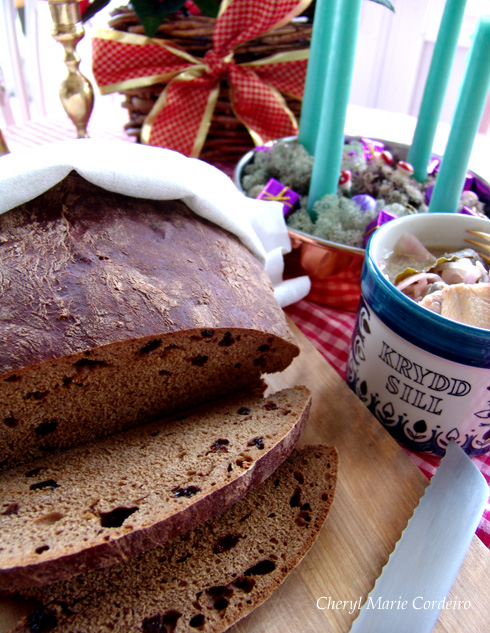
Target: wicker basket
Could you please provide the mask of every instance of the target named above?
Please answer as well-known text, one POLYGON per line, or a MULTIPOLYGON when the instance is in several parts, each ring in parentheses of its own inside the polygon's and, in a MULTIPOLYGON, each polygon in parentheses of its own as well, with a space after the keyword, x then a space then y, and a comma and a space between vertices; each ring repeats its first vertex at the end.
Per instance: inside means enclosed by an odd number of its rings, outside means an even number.
MULTIPOLYGON (((207 137, 199 158, 211 162, 225 162, 236 163, 241 156, 253 148, 253 142, 246 128, 234 115, 228 95, 230 90, 225 79, 221 86, 220 92, 207 137)), ((311 40, 312 24, 312 5, 301 18, 238 47, 235 51, 235 58, 238 63, 243 63, 261 59, 276 53, 308 48, 311 40)), ((212 46, 212 35, 216 19, 204 16, 169 16, 160 27, 155 37, 170 41, 196 57, 202 57, 212 46)), ((166 84, 157 84, 147 87, 124 91, 125 98, 122 106, 128 110, 129 122, 124 126, 128 135, 135 136, 140 142, 140 132, 145 119, 163 90, 166 84)), ((131 33, 144 34, 143 28, 134 12, 129 8, 118 8, 113 14, 108 26, 117 30, 131 33)), ((284 96, 289 108, 299 121, 301 102, 296 99, 284 96)))

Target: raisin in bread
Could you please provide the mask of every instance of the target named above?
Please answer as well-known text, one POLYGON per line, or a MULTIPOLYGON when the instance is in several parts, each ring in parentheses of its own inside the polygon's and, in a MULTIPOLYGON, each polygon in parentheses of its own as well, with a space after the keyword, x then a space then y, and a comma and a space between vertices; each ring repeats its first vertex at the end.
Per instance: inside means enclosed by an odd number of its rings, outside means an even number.
POLYGON ((225 402, 203 405, 182 418, 157 421, 101 439, 0 474, 0 588, 4 589, 40 585, 70 577, 84 571, 117 563, 167 540, 220 512, 239 499, 250 489, 260 483, 283 462, 293 449, 306 422, 311 399, 305 386, 283 390, 266 398, 230 396, 225 402))
POLYGON ((334 448, 318 445, 297 450, 270 478, 221 515, 164 545, 117 566, 84 574, 72 580, 25 591, 26 595, 39 601, 39 607, 9 633, 44 631, 56 633, 92 633, 103 630, 115 633, 149 633, 155 631, 171 631, 175 633, 196 630, 206 633, 218 633, 224 631, 267 599, 309 550, 323 525, 334 497, 339 456, 334 448))
POLYGON ((0 216, 0 339, 0 469, 24 463, 56 449, 70 447, 168 413, 252 386, 261 388, 261 374, 283 370, 299 352, 262 265, 235 236, 192 213, 182 201, 156 201, 132 198, 103 190, 72 172, 65 180, 37 198, 0 216))

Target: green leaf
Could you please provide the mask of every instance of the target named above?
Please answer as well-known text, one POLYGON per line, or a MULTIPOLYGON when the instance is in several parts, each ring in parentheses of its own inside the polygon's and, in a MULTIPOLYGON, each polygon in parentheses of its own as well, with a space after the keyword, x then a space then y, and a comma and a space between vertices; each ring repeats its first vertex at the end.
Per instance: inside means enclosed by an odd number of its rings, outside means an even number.
POLYGON ((219 12, 220 4, 219 0, 194 0, 194 4, 198 7, 203 14, 210 17, 217 17, 219 12))
POLYGON ((372 1, 382 5, 394 12, 395 12, 395 9, 393 5, 390 1, 391 0, 370 0, 372 1))
POLYGON ((159 27, 162 23, 168 14, 166 12, 162 12, 157 15, 141 16, 135 11, 143 26, 146 35, 151 38, 157 33, 159 27))
POLYGON ((144 28, 145 34, 149 37, 153 37, 166 16, 179 10, 184 4, 186 0, 131 0, 131 4, 135 12, 144 28))

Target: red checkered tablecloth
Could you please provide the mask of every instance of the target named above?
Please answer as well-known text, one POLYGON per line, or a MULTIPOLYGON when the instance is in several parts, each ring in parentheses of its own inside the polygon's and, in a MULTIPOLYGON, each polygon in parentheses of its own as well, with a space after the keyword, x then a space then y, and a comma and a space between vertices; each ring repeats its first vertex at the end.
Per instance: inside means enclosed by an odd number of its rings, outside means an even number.
MULTIPOLYGON (((350 340, 355 321, 355 314, 330 308, 308 300, 303 300, 285 309, 288 315, 338 373, 344 380, 350 340)), ((30 122, 22 126, 8 127, 2 131, 11 151, 77 137, 73 125, 67 118, 57 121, 45 120, 30 122)), ((433 476, 441 459, 405 450, 410 458, 429 479, 433 476)), ((130 140, 121 129, 112 127, 111 131, 93 121, 89 126, 90 137, 114 140, 130 140)), ((486 546, 490 548, 490 503, 488 503, 476 533, 486 546)), ((485 455, 471 458, 490 484, 490 452, 485 455)), ((234 168, 227 164, 216 165, 231 176, 234 168)))
MULTIPOLYGON (((298 327, 312 342, 317 349, 339 374, 345 380, 345 375, 350 341, 356 318, 355 314, 334 309, 306 300, 302 300, 286 309, 286 313, 298 327)), ((440 458, 420 453, 415 453, 403 448, 409 457, 429 479, 433 476, 440 462, 440 458)), ((490 499, 476 533, 486 546, 490 548, 490 499)), ((485 455, 471 458, 482 473, 490 485, 490 452, 485 455)))

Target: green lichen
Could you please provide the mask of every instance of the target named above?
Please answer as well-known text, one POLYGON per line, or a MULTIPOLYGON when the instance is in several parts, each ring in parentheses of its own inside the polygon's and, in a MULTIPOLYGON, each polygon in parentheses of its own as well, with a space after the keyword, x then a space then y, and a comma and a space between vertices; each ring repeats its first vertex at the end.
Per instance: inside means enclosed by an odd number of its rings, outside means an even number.
POLYGON ((367 166, 367 161, 365 156, 363 143, 353 140, 344 146, 344 149, 342 158, 341 169, 349 170, 353 173, 357 172, 361 172, 365 170, 367 166))
POLYGON ((377 215, 377 210, 371 212, 361 213, 358 205, 348 198, 338 195, 332 195, 327 195, 322 198, 313 205, 313 212, 317 214, 317 219, 315 223, 315 235, 322 237, 331 241, 362 248, 366 225, 377 215))
POLYGON ((308 193, 313 165, 313 159, 303 147, 295 142, 289 143, 279 143, 272 146, 265 151, 259 151, 255 153, 253 162, 245 167, 242 183, 243 188, 250 197, 256 197, 271 178, 275 178, 300 195, 307 195, 308 193), (252 190, 261 185, 260 191, 254 196, 252 190))
POLYGON ((290 215, 287 221, 288 226, 294 229, 299 230, 312 235, 315 235, 316 228, 305 208, 302 208, 290 215))
MULTIPOLYGON (((336 194, 325 196, 313 205, 313 216, 317 218, 313 222, 306 210, 314 158, 294 140, 289 142, 274 143, 265 150, 255 152, 253 161, 245 167, 241 185, 248 196, 257 197, 270 179, 274 178, 300 195, 300 208, 288 217, 287 224, 292 228, 331 241, 357 247, 363 247, 365 229, 381 209, 385 209, 399 216, 415 213, 427 212, 428 208, 425 202, 425 191, 436 179, 431 177, 423 184, 379 158, 367 161, 362 141, 351 140, 345 144, 342 158, 341 169, 348 169, 352 174, 351 191, 340 191, 336 194), (349 198, 360 194, 369 194, 377 200, 376 211, 364 212, 349 198)), ((465 201, 466 205, 483 211, 483 204, 469 196, 465 201)), ((395 166, 398 159, 405 158, 395 156, 395 166)))

